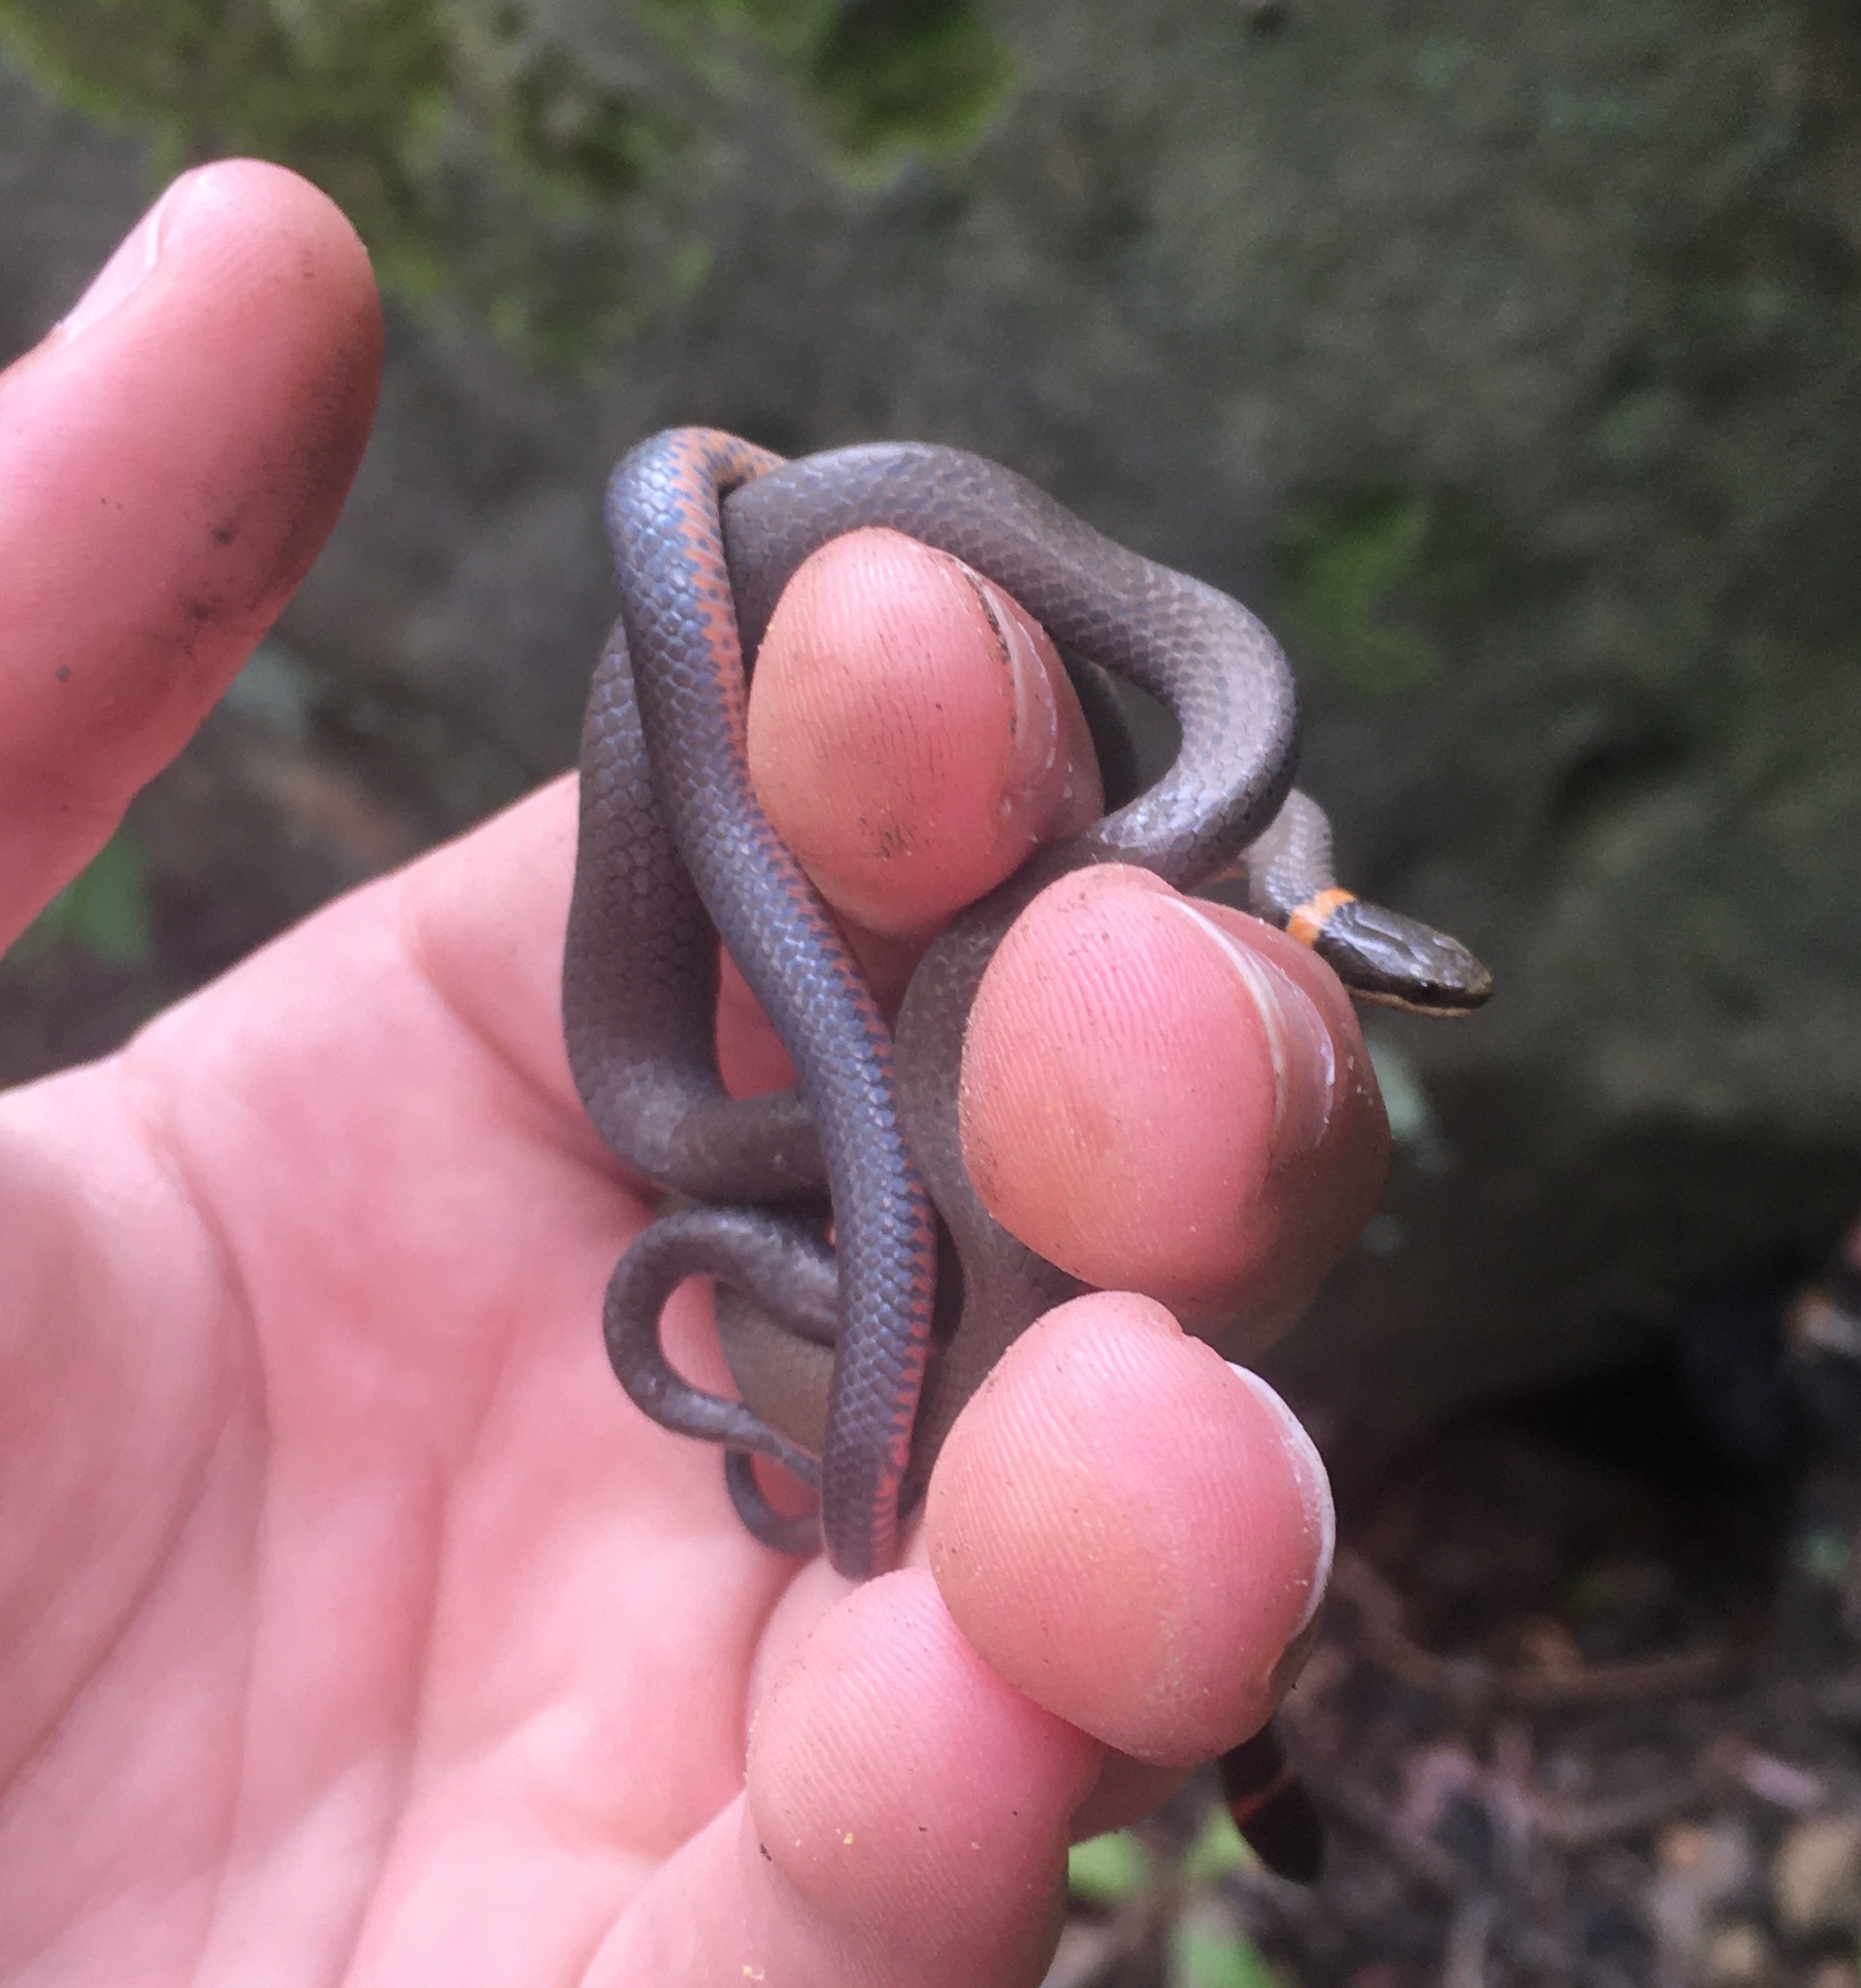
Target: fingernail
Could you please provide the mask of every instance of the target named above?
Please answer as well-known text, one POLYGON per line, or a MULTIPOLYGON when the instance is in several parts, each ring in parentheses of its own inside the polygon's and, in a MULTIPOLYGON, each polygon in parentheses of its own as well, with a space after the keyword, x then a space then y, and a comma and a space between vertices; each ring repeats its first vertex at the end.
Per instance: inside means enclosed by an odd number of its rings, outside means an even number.
POLYGON ((1328 1584, 1335 1549, 1335 1513, 1327 1473, 1314 1442, 1292 1409, 1265 1380, 1248 1368, 1229 1362, 1230 1370, 1245 1384, 1271 1416, 1298 1488, 1307 1533, 1313 1547, 1311 1583, 1306 1603, 1292 1638, 1294 1644, 1313 1622, 1328 1584))
POLYGON ((1320 1626, 1316 1613, 1289 1643, 1268 1677, 1267 1689, 1273 1704, 1282 1701, 1297 1681, 1317 1644, 1320 1626))
POLYGON ((1004 811, 1035 796, 1044 799, 1061 746, 1057 704, 1048 665, 1021 615, 992 583, 984 581, 983 590, 995 610, 991 618, 1001 633, 1013 693, 1011 754, 1005 773, 1004 811))
POLYGON ((1329 1123, 1337 1087, 1337 1056, 1331 1033, 1315 1004, 1297 982, 1186 899, 1166 899, 1217 947, 1259 1017, 1275 1080, 1271 1165, 1276 1169, 1312 1151, 1329 1123))
POLYGON ((114 252, 75 305, 54 327, 47 342, 69 340, 113 311, 133 293, 156 266, 160 256, 164 226, 195 175, 189 172, 179 177, 147 211, 114 252))
POLYGON ((1010 689, 1010 754, 1003 772, 1001 808, 1004 815, 1012 815, 1032 802, 1047 800, 1053 770, 1060 750, 1060 729, 1057 703, 1047 661, 1021 615, 1000 588, 960 560, 948 556, 946 560, 974 596, 991 629, 1010 689))

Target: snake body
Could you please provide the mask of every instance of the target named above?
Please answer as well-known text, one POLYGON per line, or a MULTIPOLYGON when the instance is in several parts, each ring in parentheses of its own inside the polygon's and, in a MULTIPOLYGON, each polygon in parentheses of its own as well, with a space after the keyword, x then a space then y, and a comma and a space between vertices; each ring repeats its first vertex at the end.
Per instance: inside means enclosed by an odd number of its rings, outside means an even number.
POLYGON ((1281 649, 1254 615, 1226 594, 1113 544, 1010 469, 956 449, 899 442, 836 450, 789 463, 715 430, 677 429, 639 444, 611 477, 606 512, 622 607, 593 682, 582 743, 580 838, 563 969, 564 1030, 573 1072, 593 1122, 616 1153, 692 1202, 652 1225, 617 1267, 603 1310, 609 1357, 633 1400, 665 1425, 721 1443, 736 1509, 760 1539, 794 1552, 822 1539, 836 1568, 862 1578, 894 1562, 900 1520, 957 1411, 1015 1335, 1081 1286, 1005 1233, 978 1201, 962 1159, 955 1102, 964 1031, 982 972, 1015 917, 1043 887, 1085 863, 1134 863, 1188 891, 1225 872, 1240 879, 1250 908, 1308 938, 1366 996, 1442 1013, 1478 1004, 1489 982, 1457 942, 1335 889, 1323 814, 1292 787, 1299 732, 1295 683, 1281 649), (1002 586, 1047 628, 1084 691, 1098 738, 1119 745, 1098 671, 1134 683, 1172 711, 1182 743, 1164 777, 1084 831, 1045 847, 934 940, 913 977, 893 1036, 834 924, 755 800, 744 755, 747 673, 784 585, 806 558, 838 535, 887 526, 954 557, 1002 586), (719 939, 737 963, 796 1062, 798 1093, 734 1101, 719 1078, 712 1040, 719 939), (697 1391, 673 1372, 660 1347, 659 1313, 675 1285, 694 1273, 717 1279, 719 1327, 743 1401, 697 1391), (819 1524, 779 1518, 759 1495, 750 1454, 772 1456, 820 1489, 819 1524))

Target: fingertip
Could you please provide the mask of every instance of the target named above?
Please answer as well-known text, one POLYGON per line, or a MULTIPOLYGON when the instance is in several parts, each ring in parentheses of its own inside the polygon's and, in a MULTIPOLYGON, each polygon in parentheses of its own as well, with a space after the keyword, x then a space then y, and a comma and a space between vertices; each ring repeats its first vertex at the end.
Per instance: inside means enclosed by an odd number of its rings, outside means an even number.
POLYGON ((871 931, 907 935, 928 932, 1011 874, 1038 842, 1095 819, 1103 801, 1083 716, 1051 640, 1001 589, 949 557, 888 530, 861 530, 834 541, 804 562, 784 592, 757 661, 748 716, 748 747, 755 788, 776 826, 835 908, 871 931))
POLYGON ((1324 1576, 1331 1527, 1328 1490, 1274 1406, 1157 1305, 1128 1293, 1097 1293, 1049 1313, 1014 1344, 954 1426, 930 1483, 926 1522, 931 1567, 955 1625, 998 1672, 1042 1706, 1120 1752, 1159 1766, 1188 1766, 1257 1730, 1271 1711, 1280 1657, 1310 1616, 1324 1576))
MULTIPOLYGON (((369 251, 342 210, 313 184, 287 168, 257 159, 230 159, 202 166, 179 178, 161 199, 156 282, 140 287, 133 304, 146 306, 146 322, 126 316, 119 330, 125 346, 147 340, 171 366, 185 327, 197 339, 197 374, 183 366, 176 386, 205 393, 214 370, 239 360, 253 375, 241 407, 248 443, 273 479, 270 487, 249 492, 248 503, 296 510, 268 567, 259 574, 251 611, 270 618, 294 592, 333 525, 367 442, 377 405, 386 331, 369 251)), ((225 415, 203 404, 201 428, 208 441, 229 424, 225 415)))
MULTIPOLYGON (((241 336, 259 329, 273 347, 293 335, 313 341, 319 370, 331 376, 338 422, 358 447, 372 419, 384 334, 378 294, 367 249, 343 212, 315 185, 282 166, 252 158, 209 162, 177 177, 139 220, 72 307, 27 359, 62 355, 101 326, 118 347, 154 338, 185 375, 188 354, 169 347, 176 311, 192 315, 211 295, 213 315, 199 324, 199 334, 216 357, 230 356, 241 336)), ((93 341, 85 362, 100 358, 93 341)), ((265 353, 248 355, 262 367, 265 353)))
POLYGON ((1145 872, 1105 865, 1060 879, 1035 900, 1003 940, 981 983, 966 1038, 959 1108, 966 1161, 994 1217, 1037 1252, 1097 1288, 1144 1291, 1195 1325, 1223 1326, 1225 1342, 1251 1351, 1285 1327, 1376 1203, 1388 1140, 1367 1052, 1347 998, 1333 976, 1296 942, 1244 916, 1187 900, 1145 872))
POLYGON ((359 418, 363 437, 371 419, 385 333, 378 290, 369 252, 350 220, 329 196, 303 176, 271 162, 240 158, 211 163, 186 176, 187 194, 165 225, 163 254, 197 258, 229 287, 251 292, 251 307, 271 317, 281 298, 290 298, 320 320, 319 340, 326 342, 337 332, 332 370, 349 375, 342 383, 355 404, 348 411, 351 425, 359 418))
POLYGON ((928 1967, 924 1979, 1033 1979, 1056 1929, 1070 1818, 1094 1784, 1101 1753, 1091 1741, 1006 1683, 958 1632, 930 1574, 909 1567, 854 1589, 825 1613, 776 1679, 752 1726, 748 1771, 749 1808, 760 1848, 806 1908, 855 1938, 889 1943, 901 1952, 940 1950, 941 1973, 928 1967), (1016 1971, 1015 1954, 1037 1967, 1032 1976, 1016 1971))

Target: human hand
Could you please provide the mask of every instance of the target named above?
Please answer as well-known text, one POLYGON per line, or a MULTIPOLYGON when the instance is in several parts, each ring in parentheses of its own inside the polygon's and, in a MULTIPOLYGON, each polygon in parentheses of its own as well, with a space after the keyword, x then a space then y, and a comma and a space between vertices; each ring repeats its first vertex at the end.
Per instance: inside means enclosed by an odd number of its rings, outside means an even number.
MULTIPOLYGON (((1259 1724, 1320 1579, 1330 1517, 1315 1456, 1282 1411, 1149 1299, 1111 1293, 1069 1305, 1026 1334, 951 1432, 910 1565, 861 1588, 756 1548, 728 1508, 715 1454, 650 1425, 607 1375, 596 1322, 605 1275, 651 1209, 593 1139, 568 1081, 556 999, 574 826, 566 782, 434 855, 339 902, 150 1026, 119 1056, 0 1098, 0 1974, 35 1981, 592 1984, 1038 1982, 1057 1924, 1066 1839, 1140 1813, 1189 1768, 1259 1724)), ((277 169, 228 164, 188 177, 158 216, 159 260, 135 240, 64 330, 0 378, 0 934, 10 939, 105 839, 131 795, 179 748, 288 596, 334 520, 373 411, 380 329, 364 255, 326 201, 277 169)), ((979 1184, 1025 1241, 1100 1284, 1151 1290, 1191 1319, 1284 1323, 1367 1209, 1382 1168, 1382 1125, 1349 1005, 1325 969, 1290 940, 1119 871, 1050 893, 1011 937, 977 1007, 964 1118, 979 1184)), ((1078 805, 1082 771, 1045 669, 1012 677, 972 591, 924 551, 883 537, 832 550, 799 581, 758 675, 758 753, 832 777, 769 787, 778 822, 889 963, 1078 805)), ((725 1055, 745 1082, 780 1066, 766 1027, 739 1003, 722 1018, 725 1055)), ((695 1298, 669 1318, 668 1341, 696 1381, 720 1379, 695 1298)))

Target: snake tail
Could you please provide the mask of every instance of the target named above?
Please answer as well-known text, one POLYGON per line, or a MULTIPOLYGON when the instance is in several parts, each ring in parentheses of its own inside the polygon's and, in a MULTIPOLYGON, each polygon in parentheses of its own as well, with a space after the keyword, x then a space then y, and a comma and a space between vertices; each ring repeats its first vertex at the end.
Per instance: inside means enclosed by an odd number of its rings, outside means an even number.
POLYGON ((1290 1764, 1276 1726, 1270 1725, 1219 1758, 1218 1775, 1224 1802, 1234 1823, 1262 1863, 1276 1875, 1302 1885, 1313 1885, 1323 1873, 1325 1849, 1324 1827, 1310 1797, 1290 1764))

